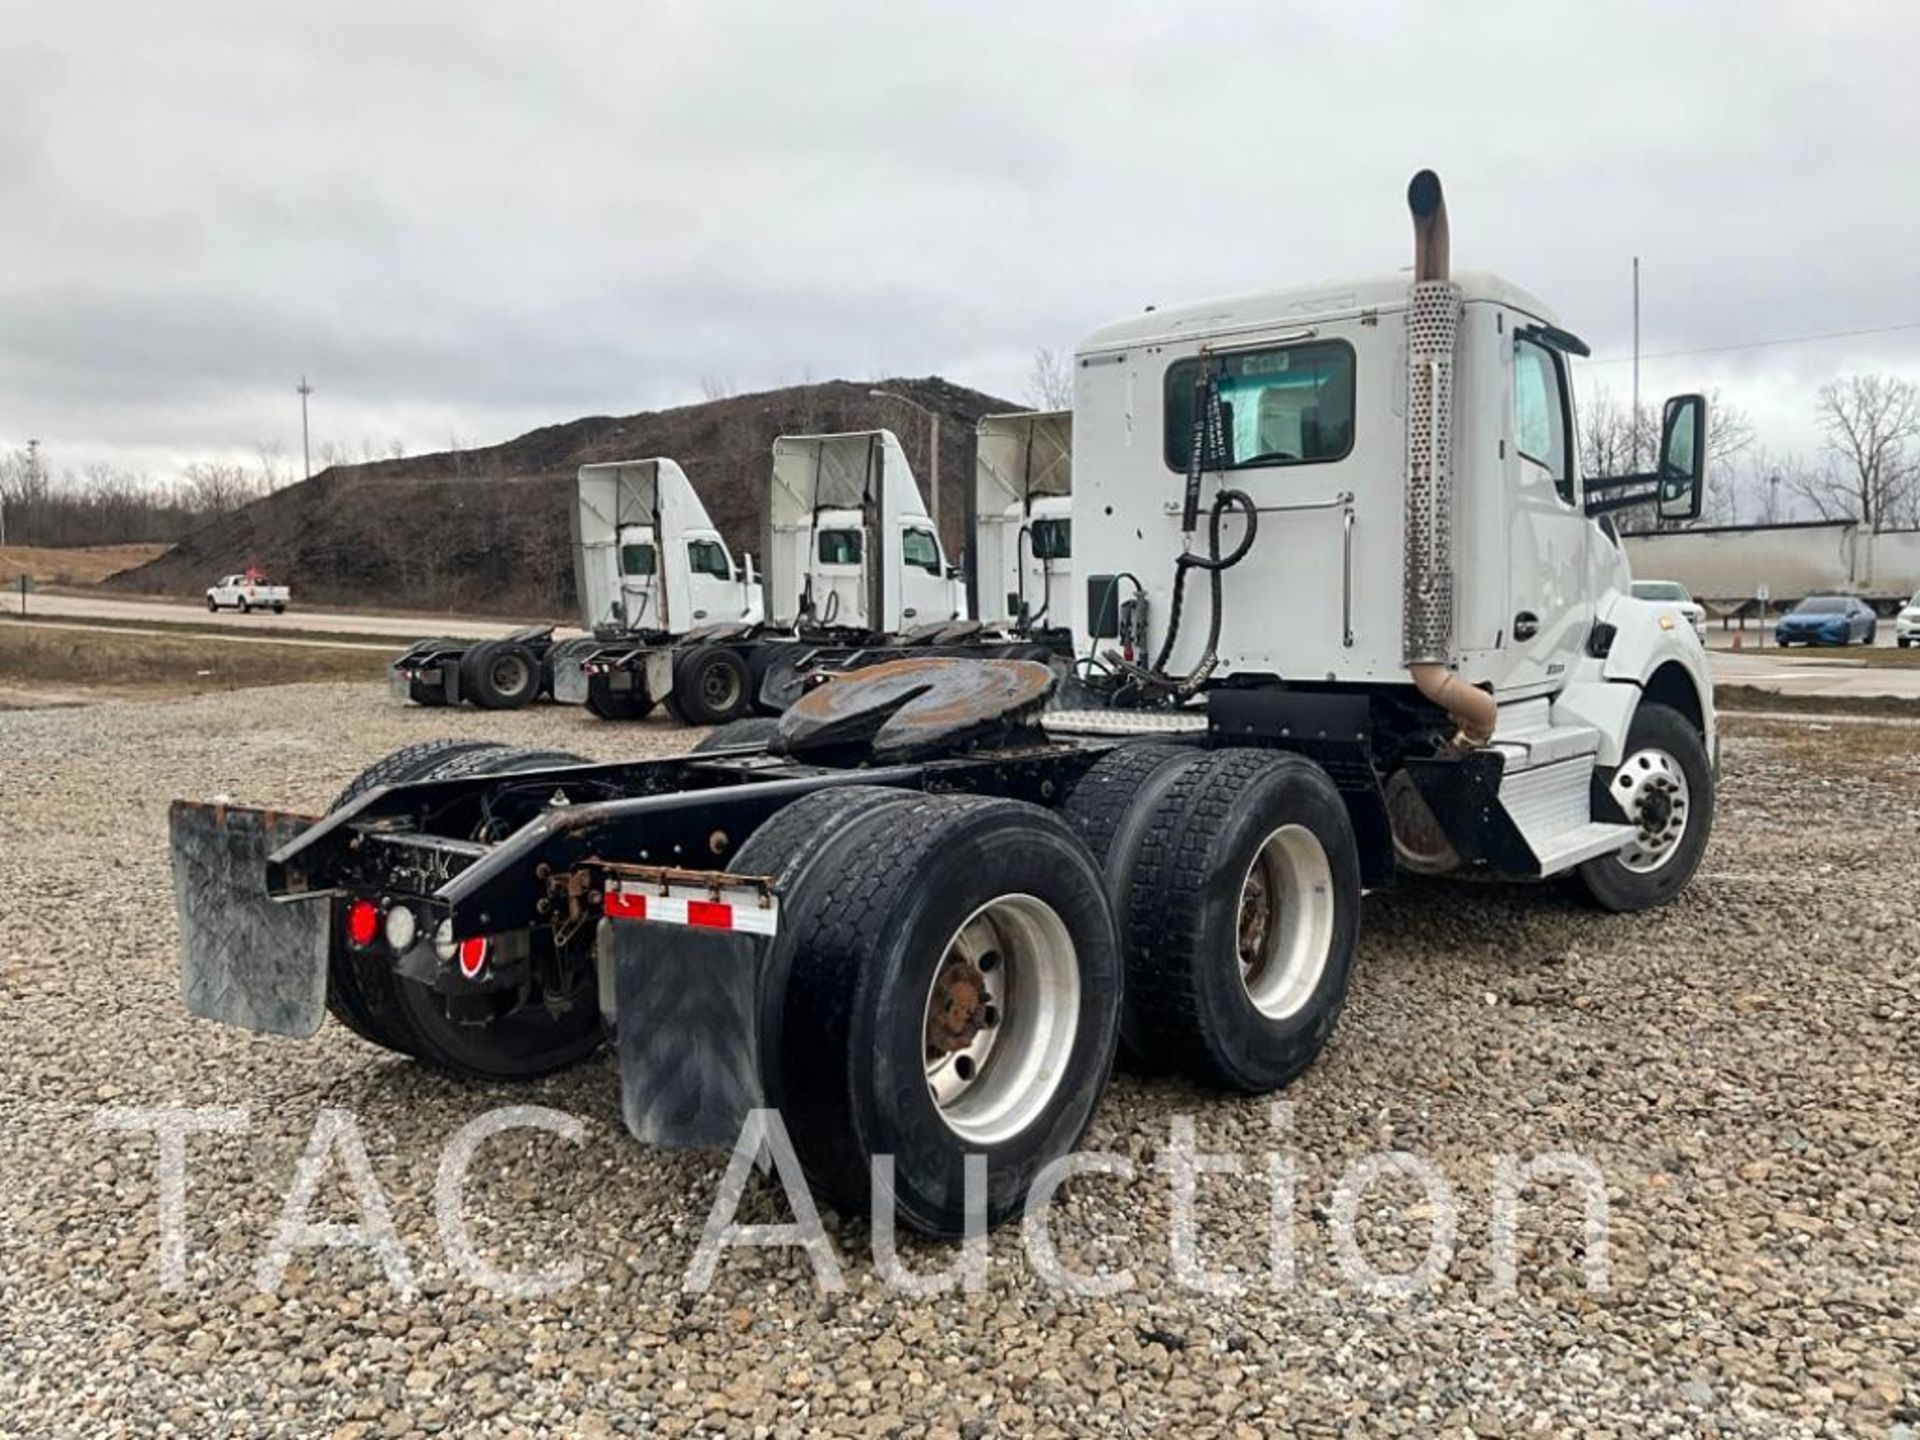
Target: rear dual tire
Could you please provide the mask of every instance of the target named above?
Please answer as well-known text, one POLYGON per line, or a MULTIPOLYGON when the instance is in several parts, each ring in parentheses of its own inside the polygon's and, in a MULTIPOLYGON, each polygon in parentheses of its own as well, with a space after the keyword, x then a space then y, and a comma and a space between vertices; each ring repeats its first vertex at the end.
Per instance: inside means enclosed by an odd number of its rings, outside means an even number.
POLYGON ((699 645, 676 660, 673 667, 674 684, 667 701, 670 711, 685 723, 701 726, 721 725, 751 714, 754 708, 754 681, 749 664, 736 649, 718 644, 699 645))
MULTIPOLYGON (((453 1020, 436 990, 396 975, 394 958, 380 945, 357 950, 344 941, 343 902, 335 901, 327 993, 328 1011, 362 1039, 464 1079, 515 1080, 532 1078, 574 1065, 597 1051, 604 1037, 590 969, 576 993, 540 998, 480 1024, 453 1020)), ((588 762, 567 752, 515 749, 492 742, 440 739, 407 746, 367 768, 339 794, 330 810, 336 810, 376 786, 520 771, 588 762)))
POLYGON ((983 1221, 992 1227, 1018 1212, 1041 1169, 1078 1144, 1105 1089, 1116 1043, 1122 958, 1100 874, 1082 843, 1053 814, 1017 801, 855 789, 823 791, 795 803, 751 838, 732 864, 744 872, 777 875, 787 911, 762 976, 759 1043, 766 1102, 778 1108, 811 1185, 846 1213, 870 1208, 873 1159, 890 1155, 894 1166, 893 1208, 902 1222, 927 1234, 960 1235, 968 1224, 964 1177, 968 1155, 986 1157, 983 1221))
POLYGON ((460 669, 462 694, 477 707, 492 710, 510 710, 527 707, 540 695, 544 680, 542 662, 530 647, 518 641, 497 640, 481 642, 468 650, 462 659, 460 669))

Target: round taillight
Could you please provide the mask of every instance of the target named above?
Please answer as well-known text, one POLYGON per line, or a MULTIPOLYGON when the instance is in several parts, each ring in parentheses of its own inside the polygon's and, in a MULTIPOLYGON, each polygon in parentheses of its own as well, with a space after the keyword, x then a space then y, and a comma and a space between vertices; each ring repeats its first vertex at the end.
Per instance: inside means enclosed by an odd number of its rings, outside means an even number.
POLYGON ((412 947, 417 937, 418 923, 413 911, 405 905, 395 905, 388 911, 385 921, 385 935, 389 946, 397 953, 403 954, 412 947))
POLYGON ((488 953, 488 941, 483 937, 472 937, 460 942, 457 954, 458 963, 462 976, 470 980, 475 979, 485 969, 488 953))
POLYGON ((380 931, 380 917, 377 907, 366 899, 355 899, 348 907, 346 917, 347 934, 351 943, 357 946, 364 947, 372 944, 380 931))

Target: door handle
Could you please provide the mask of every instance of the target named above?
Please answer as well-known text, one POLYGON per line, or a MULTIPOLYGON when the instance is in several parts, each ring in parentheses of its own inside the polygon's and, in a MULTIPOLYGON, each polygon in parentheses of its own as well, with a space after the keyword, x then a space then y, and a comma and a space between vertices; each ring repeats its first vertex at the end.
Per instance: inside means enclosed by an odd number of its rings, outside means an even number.
POLYGON ((1532 640, 1538 634, 1539 622, 1537 615, 1530 611, 1520 611, 1513 619, 1513 635, 1516 641, 1523 642, 1532 640))

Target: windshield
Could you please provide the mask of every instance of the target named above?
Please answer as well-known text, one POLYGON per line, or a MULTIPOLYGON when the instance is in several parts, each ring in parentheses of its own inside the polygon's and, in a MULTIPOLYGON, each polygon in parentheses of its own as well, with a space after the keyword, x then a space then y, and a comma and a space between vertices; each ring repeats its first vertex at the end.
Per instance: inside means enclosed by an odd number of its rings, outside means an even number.
POLYGON ((1800 602, 1791 613, 1807 615, 1840 615, 1848 612, 1850 602, 1841 597, 1810 597, 1800 602))
POLYGON ((1635 582, 1632 586, 1632 592, 1635 598, 1651 601, 1689 602, 1691 597, 1687 590, 1681 585, 1675 582, 1653 581, 1635 582))
POLYGON ((654 548, 651 543, 632 543, 620 546, 620 565, 622 574, 631 577, 650 577, 654 575, 656 566, 654 548))

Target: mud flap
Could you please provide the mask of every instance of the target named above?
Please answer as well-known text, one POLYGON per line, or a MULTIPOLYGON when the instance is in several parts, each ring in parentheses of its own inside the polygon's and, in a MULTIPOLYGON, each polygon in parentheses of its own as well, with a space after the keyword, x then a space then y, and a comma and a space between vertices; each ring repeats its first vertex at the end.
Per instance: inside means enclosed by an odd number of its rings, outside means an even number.
POLYGON ((620 920, 604 920, 600 940, 612 961, 617 1055, 621 1077, 623 1117, 630 1131, 643 1142, 666 1147, 730 1147, 735 1143, 748 1112, 762 1103, 758 1064, 756 988, 762 950, 771 941, 756 936, 620 920))
POLYGON ((589 679, 582 668, 587 658, 605 647, 605 642, 589 637, 559 642, 549 651, 552 671, 552 695, 557 704, 586 705, 589 689, 589 679))
POLYGON ((190 1014, 259 1032, 306 1038, 317 1032, 324 1018, 331 906, 326 895, 286 903, 270 898, 265 889, 266 858, 316 823, 311 817, 175 800, 170 810, 170 850, 182 945, 182 991, 190 1014))

